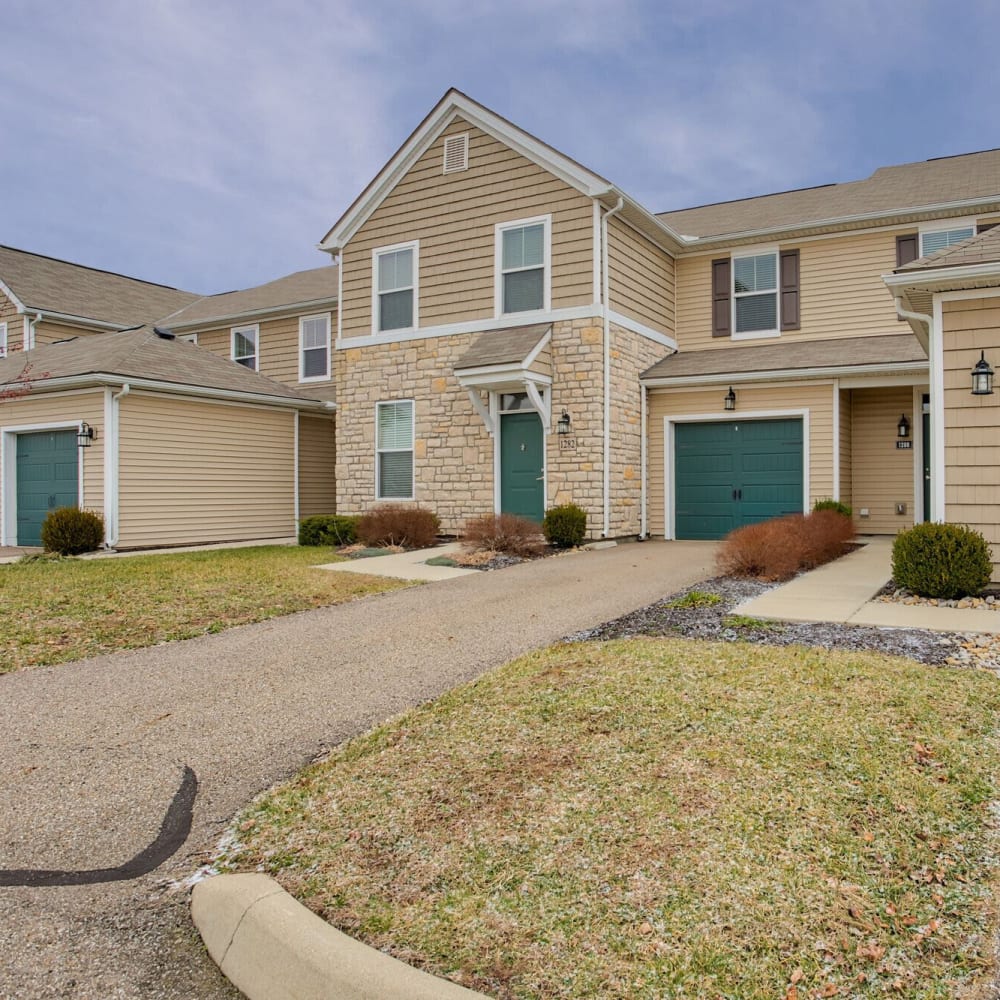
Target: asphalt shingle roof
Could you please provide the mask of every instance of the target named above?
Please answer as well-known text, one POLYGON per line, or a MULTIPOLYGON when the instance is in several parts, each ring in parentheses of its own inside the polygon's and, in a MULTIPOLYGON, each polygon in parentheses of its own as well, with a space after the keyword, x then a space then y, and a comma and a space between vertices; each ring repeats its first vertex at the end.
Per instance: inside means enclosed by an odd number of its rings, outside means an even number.
POLYGON ((477 337, 455 365, 455 371, 496 365, 517 364, 523 362, 551 328, 551 324, 538 324, 529 326, 491 331, 484 333, 477 337))
POLYGON ((1000 225, 960 242, 913 261, 895 270, 897 273, 998 262, 1000 258, 1000 225))

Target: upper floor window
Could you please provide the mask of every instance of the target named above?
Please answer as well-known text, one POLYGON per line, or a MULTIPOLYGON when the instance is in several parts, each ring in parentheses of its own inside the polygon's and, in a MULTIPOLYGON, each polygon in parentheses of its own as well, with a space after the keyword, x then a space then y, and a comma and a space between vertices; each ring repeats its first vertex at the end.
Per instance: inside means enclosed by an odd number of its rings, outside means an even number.
POLYGON ((257 372, 259 357, 258 351, 259 331, 258 325, 244 326, 231 329, 231 357, 235 362, 257 372))
POLYGON ((373 250, 373 332, 413 329, 418 326, 418 243, 414 242, 373 250))
POLYGON ((974 222, 951 228, 920 231, 920 256, 923 257, 972 237, 976 231, 974 222))
POLYGON ((5 322, 0 324, 0 358, 7 356, 7 325, 5 322))
POLYGON ((712 336, 750 339, 778 336, 780 332, 800 330, 800 253, 797 248, 783 249, 759 248, 755 252, 716 259, 711 262, 712 336))
POLYGON ((550 216, 501 224, 496 227, 496 310, 498 315, 548 309, 550 298, 550 216))
POLYGON ((732 257, 733 329, 735 334, 758 334, 778 332, 778 256, 776 251, 743 257, 732 257))
POLYGON ((376 498, 380 500, 391 499, 412 499, 414 495, 414 406, 413 400, 376 403, 376 446, 377 458, 376 481, 376 498))
POLYGON ((301 317, 299 323, 300 349, 300 362, 299 375, 300 381, 324 380, 330 378, 330 314, 313 316, 301 317))

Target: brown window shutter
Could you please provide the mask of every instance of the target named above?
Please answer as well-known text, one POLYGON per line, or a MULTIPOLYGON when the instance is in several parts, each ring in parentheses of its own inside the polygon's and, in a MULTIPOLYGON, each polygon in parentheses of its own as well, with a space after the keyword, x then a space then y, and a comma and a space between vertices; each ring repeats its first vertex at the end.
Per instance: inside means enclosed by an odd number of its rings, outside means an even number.
POLYGON ((781 251, 780 255, 781 331, 791 331, 800 329, 800 295, 799 280, 800 258, 799 249, 781 251))
POLYGON ((918 234, 909 234, 896 237, 896 268, 901 267, 915 260, 919 257, 919 238, 918 234))
POLYGON ((976 231, 977 235, 988 231, 1000 224, 996 222, 992 222, 988 223, 981 223, 977 224, 976 231))
POLYGON ((729 337, 731 333, 731 262, 729 257, 712 261, 712 298, 713 316, 712 337, 729 337))

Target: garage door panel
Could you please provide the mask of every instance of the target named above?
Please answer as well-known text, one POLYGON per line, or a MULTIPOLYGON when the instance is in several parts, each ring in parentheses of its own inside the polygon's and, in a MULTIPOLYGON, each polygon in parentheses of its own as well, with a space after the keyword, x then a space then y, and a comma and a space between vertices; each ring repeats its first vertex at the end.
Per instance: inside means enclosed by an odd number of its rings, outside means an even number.
POLYGON ((74 430, 18 434, 17 439, 16 466, 17 544, 22 545, 39 545, 41 525, 50 510, 64 506, 75 506, 79 503, 77 434, 74 430))

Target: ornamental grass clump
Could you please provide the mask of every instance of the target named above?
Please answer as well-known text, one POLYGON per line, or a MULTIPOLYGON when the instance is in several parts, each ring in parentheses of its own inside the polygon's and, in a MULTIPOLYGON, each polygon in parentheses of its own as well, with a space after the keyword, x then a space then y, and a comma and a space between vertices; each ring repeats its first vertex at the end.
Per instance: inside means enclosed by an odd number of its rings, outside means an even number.
POLYGON ((896 585, 924 597, 950 600, 978 594, 989 582, 993 569, 989 546, 982 534, 966 525, 928 523, 919 524, 899 534, 892 545, 892 573, 896 585))
POLYGON ((466 520, 462 534, 462 544, 467 550, 498 552, 521 557, 529 557, 541 554, 546 547, 538 525, 530 519, 510 514, 488 514, 466 520))
POLYGON ((41 527, 41 539, 45 551, 57 553, 64 556, 81 554, 99 549, 104 542, 105 526, 103 516, 88 510, 82 510, 75 507, 62 507, 49 512, 41 527))
POLYGON ((436 545, 440 522, 438 516, 431 510, 417 506, 401 504, 384 504, 370 510, 360 518, 357 528, 357 540, 367 546, 398 546, 408 549, 418 549, 436 545))

